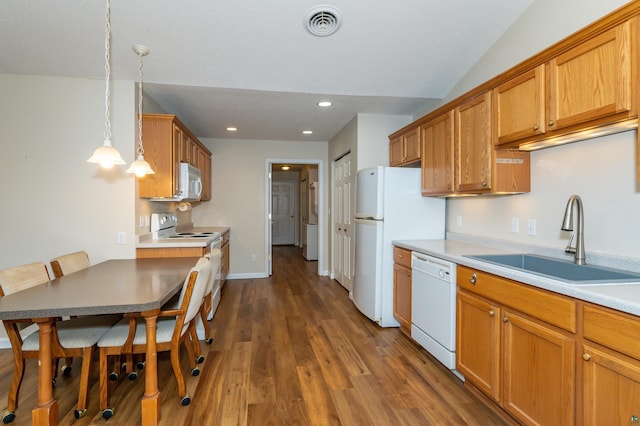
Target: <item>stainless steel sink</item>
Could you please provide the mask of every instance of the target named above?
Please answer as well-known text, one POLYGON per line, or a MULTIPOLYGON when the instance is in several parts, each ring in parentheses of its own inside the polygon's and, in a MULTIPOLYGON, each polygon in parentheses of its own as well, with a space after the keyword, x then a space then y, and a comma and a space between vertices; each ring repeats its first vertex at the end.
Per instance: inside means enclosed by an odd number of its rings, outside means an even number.
POLYGON ((574 285, 586 285, 632 283, 640 283, 640 273, 633 272, 591 265, 581 265, 558 259, 528 254, 503 254, 501 255, 467 255, 466 257, 526 272, 559 280, 574 285))

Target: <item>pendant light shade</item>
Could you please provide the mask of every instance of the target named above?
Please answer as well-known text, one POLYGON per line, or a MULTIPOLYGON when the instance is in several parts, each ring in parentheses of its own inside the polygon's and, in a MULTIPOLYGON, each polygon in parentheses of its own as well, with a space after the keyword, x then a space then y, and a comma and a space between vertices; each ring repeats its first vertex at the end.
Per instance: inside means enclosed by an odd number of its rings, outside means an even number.
POLYGON ((106 169, 111 168, 115 164, 119 165, 126 164, 117 150, 112 146, 111 141, 110 108, 110 38, 111 34, 110 27, 110 0, 106 0, 105 23, 105 127, 104 142, 102 146, 98 147, 87 161, 93 163, 97 163, 106 169))
POLYGON ((104 144, 96 149, 91 157, 86 161, 93 163, 98 163, 103 168, 108 169, 112 168, 115 164, 119 165, 126 164, 122 158, 119 152, 111 145, 111 141, 109 139, 105 139, 104 144))
POLYGON ((128 169, 126 173, 134 173, 138 177, 143 177, 148 174, 155 174, 148 162, 145 161, 142 137, 142 110, 143 92, 142 88, 143 80, 143 70, 142 57, 147 55, 149 52, 148 48, 139 44, 133 46, 134 52, 138 55, 139 61, 138 106, 138 139, 137 158, 128 169))

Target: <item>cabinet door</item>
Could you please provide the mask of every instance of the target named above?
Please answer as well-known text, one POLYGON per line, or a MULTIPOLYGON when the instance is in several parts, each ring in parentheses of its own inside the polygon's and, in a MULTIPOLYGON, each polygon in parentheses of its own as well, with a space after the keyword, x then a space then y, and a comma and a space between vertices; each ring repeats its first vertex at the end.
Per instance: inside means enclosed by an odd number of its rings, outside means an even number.
POLYGON ((483 95, 476 97, 456 108, 456 191, 461 192, 488 192, 491 188, 491 174, 493 147, 491 136, 491 93, 487 92, 483 95))
POLYGON ((631 65, 632 60, 631 49, 631 23, 633 19, 586 42, 551 60, 549 64, 550 81, 549 104, 549 129, 558 129, 632 110, 632 99, 633 95, 631 65))
POLYGON ((212 185, 211 172, 211 156, 201 149, 198 149, 198 159, 196 167, 200 170, 202 183, 202 187, 201 200, 203 201, 210 200, 212 195, 211 190, 212 185))
POLYGON ((498 401, 500 393, 500 355, 501 351, 500 332, 500 318, 501 312, 500 307, 465 292, 457 291, 457 312, 456 337, 457 351, 456 368, 469 380, 494 400, 498 401))
POLYGON ((538 425, 574 425, 575 409, 575 340, 552 329, 544 323, 528 319, 505 309, 503 313, 503 382, 502 404, 505 409, 525 424, 538 425))
POLYGON ((138 191, 139 197, 171 197, 174 193, 176 182, 175 177, 173 129, 171 120, 167 120, 151 118, 143 114, 143 141, 145 152, 145 160, 149 163, 155 174, 148 175, 141 179, 138 179, 138 191))
MULTIPOLYGON (((221 268, 220 272, 221 276, 221 289, 224 284, 229 271, 230 263, 230 244, 226 238, 221 248, 222 255, 221 260, 221 268)), ((228 239, 228 234, 227 237, 228 239)))
POLYGON ((187 142, 185 139, 185 135, 181 127, 174 123, 173 126, 173 146, 174 158, 173 165, 174 187, 174 194, 178 194, 180 190, 180 163, 188 161, 186 150, 187 142))
POLYGON ((410 335, 411 323, 411 284, 411 270, 403 266, 394 263, 394 316, 400 324, 401 329, 410 335))
POLYGON ((429 122, 421 127, 422 135, 422 165, 422 195, 447 195, 453 193, 454 189, 454 142, 453 138, 454 132, 454 113, 453 110, 429 122))
POLYGON ((421 128, 417 127, 404 133, 403 137, 404 141, 403 147, 404 151, 404 157, 402 162, 405 164, 414 163, 420 161, 421 155, 421 140, 420 129, 421 128))
POLYGON ((545 83, 544 64, 533 69, 495 88, 495 108, 497 124, 497 137, 496 144, 502 144, 545 132, 545 83))
POLYGON ((390 166, 398 166, 402 164, 403 154, 403 135, 399 135, 390 140, 390 155, 389 162, 390 166))
POLYGON ((604 351, 586 343, 583 348, 583 412, 583 422, 584 426, 613 425, 625 425, 636 424, 640 416, 640 362, 611 351, 604 351))

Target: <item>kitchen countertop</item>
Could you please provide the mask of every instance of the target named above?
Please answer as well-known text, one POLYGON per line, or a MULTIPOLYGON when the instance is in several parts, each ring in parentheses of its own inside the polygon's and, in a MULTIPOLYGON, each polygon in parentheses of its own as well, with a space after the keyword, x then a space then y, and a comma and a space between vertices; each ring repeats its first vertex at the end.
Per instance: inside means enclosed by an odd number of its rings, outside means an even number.
MULTIPOLYGON (((490 263, 465 257, 465 255, 498 254, 516 253, 515 251, 454 240, 397 240, 392 243, 399 247, 429 255, 461 265, 466 266, 536 287, 615 309, 632 314, 640 316, 640 283, 571 285, 561 281, 490 263)), ((524 251, 516 251, 520 253, 524 251)))
MULTIPOLYGON (((138 243, 136 244, 136 248, 163 248, 180 247, 184 248, 195 247, 205 247, 210 243, 213 238, 161 238, 154 240, 151 237, 151 233, 148 233, 139 237, 138 243)), ((182 229, 178 232, 217 232, 221 234, 230 230, 230 228, 226 226, 218 226, 216 227, 197 227, 182 229)))

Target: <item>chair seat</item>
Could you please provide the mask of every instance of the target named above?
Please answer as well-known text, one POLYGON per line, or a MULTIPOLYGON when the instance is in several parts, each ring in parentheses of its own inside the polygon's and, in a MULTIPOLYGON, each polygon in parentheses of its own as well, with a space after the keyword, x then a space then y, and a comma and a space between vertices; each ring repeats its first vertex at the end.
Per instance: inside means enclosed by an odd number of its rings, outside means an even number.
MULTIPOLYGON (((72 319, 65 321, 60 321, 56 323, 57 330, 60 344, 65 348, 71 349, 91 347, 97 343, 104 334, 108 332, 113 325, 123 316, 119 315, 103 315, 101 316, 90 316, 72 319)), ((25 338, 22 347, 23 351, 35 351, 39 350, 39 336, 38 332, 34 332, 25 338)))
MULTIPOLYGON (((127 339, 129 332, 129 319, 123 319, 113 326, 97 343, 98 347, 119 347, 124 345, 127 339)), ((166 343, 171 342, 176 323, 175 318, 158 318, 157 322, 156 343, 166 343)), ((133 345, 142 345, 146 343, 146 323, 143 319, 137 320, 135 335, 133 345)))

